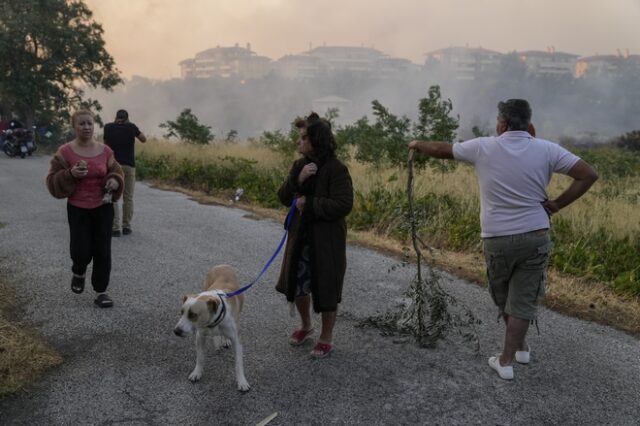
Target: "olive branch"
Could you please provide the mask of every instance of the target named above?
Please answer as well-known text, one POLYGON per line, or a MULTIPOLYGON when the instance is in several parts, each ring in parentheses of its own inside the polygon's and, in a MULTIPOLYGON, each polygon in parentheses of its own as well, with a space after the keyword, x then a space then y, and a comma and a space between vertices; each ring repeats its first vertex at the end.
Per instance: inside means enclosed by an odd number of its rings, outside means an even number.
MULTIPOLYGON (((430 266, 428 262, 423 262, 424 256, 421 247, 428 250, 433 258, 434 250, 422 241, 417 232, 419 224, 414 211, 413 194, 413 160, 414 150, 410 150, 407 165, 408 174, 407 183, 407 195, 408 201, 407 218, 410 230, 412 246, 416 256, 416 275, 411 282, 405 294, 407 301, 401 304, 399 309, 366 319, 358 325, 365 327, 374 327, 380 330, 383 335, 412 336, 420 347, 435 347, 438 341, 447 337, 450 331, 455 330, 465 341, 473 344, 475 353, 479 353, 479 339, 475 326, 480 323, 469 308, 458 302, 456 298, 446 292, 441 285, 442 273, 430 266)), ((405 249, 404 258, 400 266, 406 266, 408 262, 409 249, 405 249)), ((390 269, 395 270, 396 266, 390 269)))

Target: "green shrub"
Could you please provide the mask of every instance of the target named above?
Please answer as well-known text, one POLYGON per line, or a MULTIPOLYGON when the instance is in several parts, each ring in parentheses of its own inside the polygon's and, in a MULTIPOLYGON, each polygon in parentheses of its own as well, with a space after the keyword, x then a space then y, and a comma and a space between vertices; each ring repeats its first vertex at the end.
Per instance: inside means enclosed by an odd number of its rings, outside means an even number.
MULTIPOLYGON (((453 250, 470 249, 477 246, 480 238, 479 207, 477 202, 470 203, 461 198, 446 194, 429 193, 414 200, 414 211, 420 235, 433 244, 453 250)), ((409 233, 407 216, 408 204, 406 194, 398 189, 392 191, 386 190, 380 185, 367 193, 356 192, 354 208, 348 219, 350 227, 357 230, 371 230, 381 235, 401 240, 407 240, 409 233)))
POLYGON ((154 157, 143 152, 137 157, 136 171, 139 179, 156 179, 171 182, 185 187, 202 190, 208 193, 232 192, 239 188, 244 189, 244 196, 251 201, 266 207, 280 207, 277 197, 277 191, 285 176, 284 170, 278 169, 265 169, 257 166, 256 161, 233 157, 223 157, 214 162, 209 162, 199 159, 188 159, 177 160, 164 155, 154 157))
POLYGON ((552 263, 557 270, 573 275, 610 283, 615 290, 625 293, 640 296, 640 265, 638 261, 640 257, 640 234, 631 235, 620 238, 613 238, 610 233, 601 228, 594 232, 587 233, 582 230, 573 228, 567 220, 559 216, 553 219, 553 225, 551 229, 551 235, 555 245, 552 254, 552 263))
POLYGON ((606 147, 604 148, 575 150, 575 153, 595 168, 601 178, 611 180, 623 177, 635 177, 640 176, 640 153, 627 150, 606 147))

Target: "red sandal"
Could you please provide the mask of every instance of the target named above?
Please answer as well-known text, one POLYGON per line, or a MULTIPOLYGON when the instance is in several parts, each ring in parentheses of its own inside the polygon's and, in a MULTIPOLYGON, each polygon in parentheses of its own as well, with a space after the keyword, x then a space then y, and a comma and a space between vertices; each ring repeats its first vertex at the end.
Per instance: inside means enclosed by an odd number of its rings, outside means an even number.
POLYGON ((333 345, 328 343, 323 343, 318 341, 315 345, 311 352, 311 356, 315 358, 324 358, 330 355, 330 354, 334 349, 333 345))
POLYGON ((315 329, 312 328, 308 330, 299 329, 294 331, 291 335, 289 339, 289 343, 293 346, 299 346, 303 344, 313 333, 315 329))

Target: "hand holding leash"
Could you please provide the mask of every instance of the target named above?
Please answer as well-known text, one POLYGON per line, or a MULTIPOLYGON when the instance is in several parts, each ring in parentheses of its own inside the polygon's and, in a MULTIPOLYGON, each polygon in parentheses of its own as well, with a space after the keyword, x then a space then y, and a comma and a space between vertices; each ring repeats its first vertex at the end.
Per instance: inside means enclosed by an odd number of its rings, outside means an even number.
POLYGON ((301 214, 304 210, 304 208, 306 201, 306 197, 304 196, 300 196, 296 201, 296 207, 301 214))

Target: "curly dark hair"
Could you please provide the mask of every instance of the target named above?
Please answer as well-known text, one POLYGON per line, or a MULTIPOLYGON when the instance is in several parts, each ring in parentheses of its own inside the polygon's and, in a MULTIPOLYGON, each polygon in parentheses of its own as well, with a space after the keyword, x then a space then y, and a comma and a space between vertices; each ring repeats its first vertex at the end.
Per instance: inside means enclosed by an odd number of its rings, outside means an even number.
POLYGON ((331 123, 327 120, 319 117, 316 113, 312 112, 306 119, 306 130, 309 141, 313 149, 314 155, 318 160, 323 160, 327 158, 335 156, 335 152, 337 145, 332 130, 331 123))
POLYGON ((304 117, 296 117, 296 118, 293 123, 296 128, 298 129, 302 129, 307 127, 309 121, 314 121, 319 119, 320 118, 318 114, 312 111, 308 116, 304 117))

